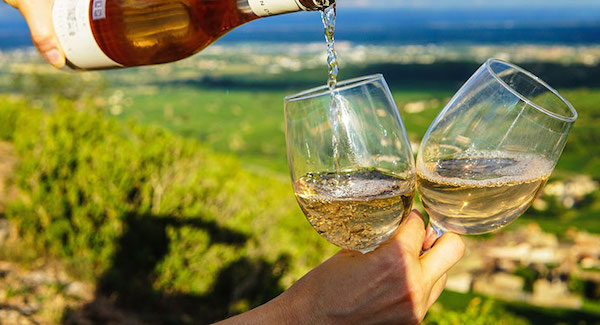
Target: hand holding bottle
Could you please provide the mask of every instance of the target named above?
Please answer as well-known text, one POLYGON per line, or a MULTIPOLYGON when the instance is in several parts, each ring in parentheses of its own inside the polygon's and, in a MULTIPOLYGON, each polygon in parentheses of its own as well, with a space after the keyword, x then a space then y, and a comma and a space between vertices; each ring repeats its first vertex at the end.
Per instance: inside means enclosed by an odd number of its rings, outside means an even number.
POLYGON ((112 0, 4 0, 15 8, 19 9, 29 25, 34 45, 45 59, 54 66, 60 68, 66 65, 71 69, 88 70, 137 66, 173 62, 190 56, 205 48, 229 31, 245 23, 263 17, 299 11, 318 10, 330 5, 334 0, 223 0, 215 1, 193 0, 147 0, 143 1, 127 0, 116 1, 112 0))
POLYGON ((65 56, 56 35, 52 22, 52 9, 54 0, 5 0, 6 3, 19 10, 26 20, 29 27, 33 43, 36 48, 46 61, 57 68, 62 68, 65 64, 65 56))

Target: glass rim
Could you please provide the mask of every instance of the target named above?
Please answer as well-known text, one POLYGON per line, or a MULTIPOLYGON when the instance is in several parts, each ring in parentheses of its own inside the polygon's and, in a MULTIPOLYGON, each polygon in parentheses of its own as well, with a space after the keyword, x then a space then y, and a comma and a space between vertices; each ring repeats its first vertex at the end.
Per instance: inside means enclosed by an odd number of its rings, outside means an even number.
POLYGON ((490 58, 486 60, 485 65, 489 73, 505 88, 527 104, 535 108, 539 111, 552 117, 567 122, 573 122, 578 118, 578 114, 572 104, 561 95, 553 88, 541 79, 533 74, 520 67, 508 62, 498 59, 490 58), (547 109, 532 101, 501 79, 491 67, 492 62, 506 65, 522 73, 536 82, 540 84, 560 99, 568 108, 571 112, 573 116, 565 116, 547 109))
MULTIPOLYGON (((352 88, 379 80, 384 79, 382 74, 374 74, 365 76, 353 78, 338 82, 334 91, 337 92, 343 91, 352 88)), ((330 93, 329 87, 325 85, 320 86, 305 90, 295 94, 284 97, 284 102, 291 102, 309 99, 317 97, 324 95, 329 95, 330 93)))

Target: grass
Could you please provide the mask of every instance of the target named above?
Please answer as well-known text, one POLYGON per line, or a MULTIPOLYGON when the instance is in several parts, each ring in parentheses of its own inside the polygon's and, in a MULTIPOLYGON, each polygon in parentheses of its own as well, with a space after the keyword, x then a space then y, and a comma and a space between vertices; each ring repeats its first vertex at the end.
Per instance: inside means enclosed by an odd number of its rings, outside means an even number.
POLYGON ((278 91, 264 92, 213 90, 196 89, 189 87, 161 89, 160 93, 152 96, 136 93, 132 95, 132 106, 127 108, 119 118, 124 119, 131 119, 144 124, 154 124, 162 126, 184 136, 197 138, 218 152, 231 153, 242 158, 245 163, 283 172, 287 169, 283 117, 283 98, 286 93, 278 91))
POLYGON ((600 208, 597 207, 592 209, 588 209, 581 211, 578 210, 570 211, 560 218, 553 218, 534 216, 528 213, 527 213, 519 218, 511 225, 508 227, 517 227, 534 222, 538 224, 543 231, 560 235, 564 234, 566 230, 572 227, 592 233, 600 234, 600 208))
POLYGON ((583 88, 579 89, 562 91, 563 96, 569 100, 578 111, 579 117, 573 127, 565 150, 557 166, 557 170, 562 174, 571 173, 587 174, 598 179, 600 179, 600 140, 600 106, 597 105, 600 101, 600 89, 591 89, 583 88))
MULTIPOLYGON (((283 97, 295 91, 272 90, 262 91, 195 88, 190 86, 181 87, 165 87, 153 93, 132 90, 128 94, 129 104, 117 118, 123 120, 131 119, 143 124, 159 125, 185 136, 197 138, 217 152, 236 154, 247 165, 263 168, 281 173, 287 173, 287 163, 285 143, 285 131, 283 107, 283 97)), ((431 122, 437 114, 443 103, 452 93, 445 91, 428 92, 424 90, 405 91, 395 90, 394 97, 400 108, 406 103, 423 100, 431 101, 431 105, 421 114, 404 114, 403 119, 411 141, 418 142, 431 122)))
MULTIPOLYGON (((582 310, 577 310, 562 308, 535 306, 520 302, 512 302, 494 299, 494 307, 500 309, 504 312, 516 315, 525 318, 532 324, 598 324, 600 321, 600 304, 594 301, 584 300, 584 304, 582 310)), ((447 309, 452 310, 465 310, 474 297, 480 297, 484 299, 491 299, 481 295, 470 293, 461 293, 445 290, 437 301, 447 309)))

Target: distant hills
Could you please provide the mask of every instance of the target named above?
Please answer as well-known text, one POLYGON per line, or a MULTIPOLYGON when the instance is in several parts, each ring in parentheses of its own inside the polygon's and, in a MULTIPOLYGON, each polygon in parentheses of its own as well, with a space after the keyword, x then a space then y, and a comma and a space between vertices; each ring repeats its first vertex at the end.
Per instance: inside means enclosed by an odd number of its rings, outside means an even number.
MULTIPOLYGON (((338 10, 338 20, 336 28, 336 39, 353 42, 379 44, 475 43, 479 44, 518 43, 600 44, 600 11, 597 6, 593 8, 571 7, 570 8, 526 9, 484 9, 480 8, 468 9, 368 9, 362 10, 354 8, 345 10, 338 10)), ((311 42, 323 40, 322 27, 319 15, 312 13, 299 13, 292 15, 273 17, 251 23, 225 36, 222 41, 227 42, 252 41, 270 41, 311 42)))
MULTIPOLYGON (((371 9, 341 8, 338 12, 336 36, 337 40, 375 44, 435 44, 458 43, 495 44, 521 43, 544 44, 600 44, 600 10, 596 7, 578 7, 557 8, 507 8, 439 9, 409 8, 371 9)), ((310 42, 321 41, 323 37, 320 16, 316 13, 297 13, 255 21, 241 27, 227 35, 218 42, 310 42)), ((0 5, 0 50, 27 46, 31 46, 27 26, 17 12, 5 5, 0 5)))

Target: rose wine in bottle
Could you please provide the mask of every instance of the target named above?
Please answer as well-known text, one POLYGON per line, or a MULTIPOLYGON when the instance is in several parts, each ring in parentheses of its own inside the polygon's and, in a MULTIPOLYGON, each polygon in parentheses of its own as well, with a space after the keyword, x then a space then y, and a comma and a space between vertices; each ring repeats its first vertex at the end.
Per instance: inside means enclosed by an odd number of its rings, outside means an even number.
POLYGON ((183 59, 200 51, 231 30, 247 22, 263 17, 299 11, 321 10, 333 4, 334 0, 55 0, 53 11, 54 27, 66 56, 68 66, 73 69, 88 70, 127 67, 165 63, 183 59))

